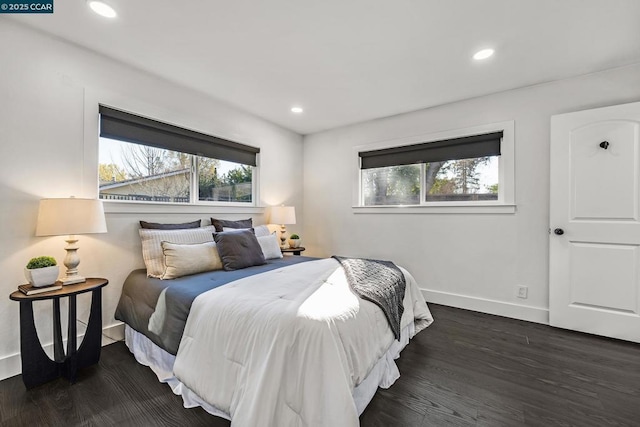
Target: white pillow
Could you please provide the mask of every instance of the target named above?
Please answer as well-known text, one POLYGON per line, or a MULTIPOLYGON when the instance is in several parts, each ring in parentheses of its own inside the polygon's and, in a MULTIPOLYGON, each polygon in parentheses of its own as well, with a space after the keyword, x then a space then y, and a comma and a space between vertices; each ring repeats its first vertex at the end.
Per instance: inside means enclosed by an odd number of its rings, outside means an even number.
MULTIPOLYGON (((261 226, 257 226, 253 227, 255 236, 257 237, 266 236, 270 235, 271 233, 267 225, 259 225, 261 226)), ((239 230, 238 228, 223 227, 223 231, 230 231, 239 230)))
POLYGON ((211 226, 199 227, 201 228, 172 230, 150 229, 139 229, 139 234, 141 238, 143 258, 147 269, 147 276, 152 277, 159 278, 165 273, 164 257, 161 242, 179 243, 184 244, 213 242, 213 232, 215 232, 215 227, 211 226))
POLYGON ((283 255, 280 249, 278 240, 275 233, 264 236, 257 237, 258 243, 259 243, 265 258, 266 259, 274 259, 283 258, 283 255))
POLYGON ((160 279, 173 279, 184 276, 203 272, 222 269, 223 265, 217 249, 215 242, 211 242, 191 244, 175 244, 164 241, 161 243, 164 255, 165 270, 160 279))
POLYGON ((256 236, 256 237, 260 237, 269 236, 271 233, 267 225, 262 225, 254 227, 254 232, 256 236))

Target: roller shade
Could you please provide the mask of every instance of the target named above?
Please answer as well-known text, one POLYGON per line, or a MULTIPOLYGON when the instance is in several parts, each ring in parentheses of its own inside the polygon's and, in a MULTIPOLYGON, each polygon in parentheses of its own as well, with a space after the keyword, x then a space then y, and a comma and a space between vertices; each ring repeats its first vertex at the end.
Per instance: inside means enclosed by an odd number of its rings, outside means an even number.
POLYGON ((207 157, 248 165, 257 166, 256 155, 260 149, 195 131, 164 123, 102 105, 99 105, 100 119, 100 136, 113 139, 207 157))
POLYGON ((503 135, 503 131, 486 134, 470 136, 392 148, 359 152, 361 160, 361 169, 365 169, 442 161, 500 155, 500 144, 503 135))

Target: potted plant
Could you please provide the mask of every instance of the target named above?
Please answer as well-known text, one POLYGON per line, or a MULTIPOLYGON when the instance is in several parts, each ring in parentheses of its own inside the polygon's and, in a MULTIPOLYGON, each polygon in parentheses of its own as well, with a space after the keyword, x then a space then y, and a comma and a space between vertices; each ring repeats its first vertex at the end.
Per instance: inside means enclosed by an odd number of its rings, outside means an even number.
POLYGON ((288 240, 290 248, 298 248, 300 245, 300 239, 299 235, 295 234, 292 234, 289 238, 289 240, 288 240))
POLYGON ((59 268, 55 259, 49 256, 39 256, 41 257, 32 258, 28 263, 24 270, 26 278, 31 285, 35 287, 39 287, 51 285, 55 283, 59 274, 59 268))

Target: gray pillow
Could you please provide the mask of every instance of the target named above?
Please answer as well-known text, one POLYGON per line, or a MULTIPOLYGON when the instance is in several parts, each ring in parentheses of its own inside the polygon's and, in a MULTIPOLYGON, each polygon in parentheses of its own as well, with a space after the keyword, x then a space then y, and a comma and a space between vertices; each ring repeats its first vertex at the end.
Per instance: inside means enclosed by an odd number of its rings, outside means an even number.
POLYGON ((211 218, 211 223, 215 228, 217 232, 224 232, 223 228, 246 229, 250 228, 253 226, 252 222, 252 218, 244 220, 233 221, 231 220, 226 220, 211 218))
POLYGON ((266 261, 260 245, 252 229, 247 230, 243 229, 212 234, 215 241, 223 266, 225 270, 236 270, 252 266, 263 265, 266 261))
POLYGON ((172 224, 153 223, 144 221, 140 221, 141 228, 146 229, 156 229, 169 230, 184 229, 199 228, 201 225, 201 220, 191 222, 172 224))

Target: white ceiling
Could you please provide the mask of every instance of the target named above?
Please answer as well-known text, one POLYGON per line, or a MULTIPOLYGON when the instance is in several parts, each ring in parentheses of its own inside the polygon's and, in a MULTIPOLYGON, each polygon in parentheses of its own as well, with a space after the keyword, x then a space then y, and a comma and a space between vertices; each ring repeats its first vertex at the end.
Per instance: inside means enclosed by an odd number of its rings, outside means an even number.
POLYGON ((447 103, 481 95, 640 62, 640 0, 224 0, 106 0, 120 15, 112 21, 93 14, 83 1, 56 1, 54 15, 12 15, 19 21, 196 90, 303 134, 447 103), (483 47, 495 47, 496 56, 484 62, 472 61, 471 54, 483 47), (294 115, 288 110, 295 104, 305 108, 303 115, 294 115))

